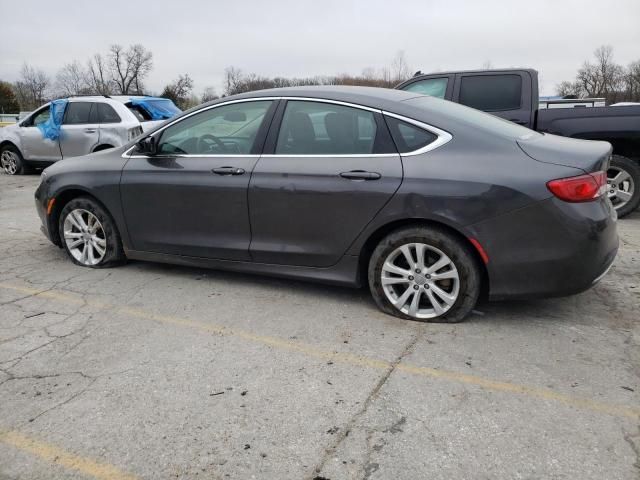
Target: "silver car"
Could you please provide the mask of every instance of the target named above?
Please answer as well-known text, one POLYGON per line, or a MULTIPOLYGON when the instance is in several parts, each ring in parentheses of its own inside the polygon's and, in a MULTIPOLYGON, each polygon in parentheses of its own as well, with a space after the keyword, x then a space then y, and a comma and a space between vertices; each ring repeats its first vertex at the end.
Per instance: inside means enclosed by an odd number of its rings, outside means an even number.
POLYGON ((41 168, 64 158, 79 156, 98 151, 121 146, 180 112, 170 99, 142 96, 77 96, 48 103, 34 112, 17 124, 0 129, 0 160, 4 173, 11 175, 27 173, 32 167, 41 168), (51 115, 56 108, 58 113, 51 115))

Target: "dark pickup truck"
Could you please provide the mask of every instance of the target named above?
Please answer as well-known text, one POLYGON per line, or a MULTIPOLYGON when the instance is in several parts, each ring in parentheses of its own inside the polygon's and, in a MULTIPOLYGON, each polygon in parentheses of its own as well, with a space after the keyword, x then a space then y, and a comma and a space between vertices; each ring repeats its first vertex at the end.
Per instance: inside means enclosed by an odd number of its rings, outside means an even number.
POLYGON ((571 108, 550 108, 563 106, 551 104, 541 109, 538 94, 538 72, 532 69, 507 69, 500 70, 462 71, 427 74, 420 73, 395 88, 434 96, 469 106, 501 117, 541 132, 581 139, 609 141, 613 147, 613 155, 608 173, 608 194, 620 218, 626 215, 640 205, 640 105, 599 107, 575 106, 571 108))

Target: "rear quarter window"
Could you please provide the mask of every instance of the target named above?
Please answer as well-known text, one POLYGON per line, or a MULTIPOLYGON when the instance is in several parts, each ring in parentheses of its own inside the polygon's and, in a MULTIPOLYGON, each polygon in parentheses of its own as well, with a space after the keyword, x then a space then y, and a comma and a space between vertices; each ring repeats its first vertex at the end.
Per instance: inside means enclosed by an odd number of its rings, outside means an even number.
POLYGON ((409 153, 420 149, 428 145, 437 139, 437 135, 416 126, 393 117, 385 116, 385 120, 388 126, 399 153, 409 153))
POLYGON ((99 103, 97 108, 98 114, 99 123, 120 123, 121 119, 117 113, 109 104, 99 103))

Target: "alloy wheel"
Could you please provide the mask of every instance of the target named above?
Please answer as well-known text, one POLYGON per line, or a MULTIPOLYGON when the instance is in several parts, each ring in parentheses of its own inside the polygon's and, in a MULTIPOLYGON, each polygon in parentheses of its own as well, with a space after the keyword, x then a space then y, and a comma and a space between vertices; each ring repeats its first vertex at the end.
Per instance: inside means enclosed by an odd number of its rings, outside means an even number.
POLYGON ((616 210, 620 209, 628 203, 632 199, 635 189, 634 181, 630 174, 625 170, 611 165, 607 172, 607 194, 613 205, 616 210))
POLYGON ((92 213, 87 210, 81 209, 74 209, 66 216, 63 226, 63 233, 65 242, 68 250, 75 259, 82 264, 88 266, 94 266, 100 263, 106 254, 107 246, 106 238, 104 230, 98 218, 92 213))
POLYGON ((17 155, 15 152, 8 150, 4 150, 0 157, 0 161, 4 172, 9 175, 15 175, 18 169, 18 164, 19 160, 17 155))
POLYGON ((423 243, 408 243, 397 248, 388 255, 383 264, 381 274, 381 282, 384 293, 393 306, 406 315, 420 319, 425 319, 438 317, 446 313, 456 302, 460 288, 460 280, 458 270, 453 262, 444 252, 437 248, 423 243))

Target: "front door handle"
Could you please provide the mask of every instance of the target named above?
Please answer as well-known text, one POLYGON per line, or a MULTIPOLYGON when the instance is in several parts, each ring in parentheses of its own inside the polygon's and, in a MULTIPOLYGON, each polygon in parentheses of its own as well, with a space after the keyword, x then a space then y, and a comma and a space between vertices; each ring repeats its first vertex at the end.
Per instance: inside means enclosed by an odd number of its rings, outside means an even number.
POLYGON ((219 175, 241 175, 245 173, 245 170, 241 168, 228 166, 223 166, 225 167, 220 167, 212 169, 212 172, 219 175))
POLYGON ((339 173, 341 177, 352 180, 377 180, 381 178, 381 174, 375 172, 371 172, 360 170, 354 170, 352 171, 339 173))
POLYGON ((86 128, 84 131, 87 133, 96 133, 97 129, 93 128, 86 128))

